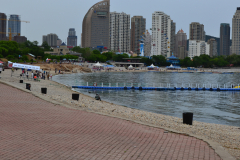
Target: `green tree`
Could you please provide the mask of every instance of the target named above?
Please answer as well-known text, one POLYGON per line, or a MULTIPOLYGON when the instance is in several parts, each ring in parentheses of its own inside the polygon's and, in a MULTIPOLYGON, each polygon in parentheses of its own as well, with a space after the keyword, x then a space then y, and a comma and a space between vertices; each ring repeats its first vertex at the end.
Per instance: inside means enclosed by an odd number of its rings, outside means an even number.
POLYGON ((9 60, 11 60, 15 59, 13 55, 8 55, 6 58, 9 60))
POLYGON ((93 50, 93 54, 101 54, 101 52, 97 50, 93 50))
POLYGON ((112 59, 114 55, 114 53, 112 52, 106 52, 102 54, 102 55, 106 56, 107 60, 108 62, 108 60, 112 60, 112 59))
POLYGON ((123 58, 129 58, 129 56, 128 55, 124 53, 125 54, 121 54, 115 55, 113 56, 113 60, 117 62, 123 61, 123 58))
POLYGON ((4 55, 0 54, 0 58, 3 58, 3 56, 4 55))
POLYGON ((29 58, 25 55, 23 55, 21 59, 24 61, 27 61, 28 59, 29 58))
POLYGON ((159 66, 163 66, 170 65, 170 64, 166 62, 166 58, 165 57, 161 55, 157 55, 157 57, 155 54, 153 57, 152 55, 152 60, 154 64, 155 65, 159 66))
POLYGON ((193 67, 193 65, 194 67, 193 62, 190 57, 187 57, 181 60, 180 61, 180 65, 182 66, 189 67, 193 67))
POLYGON ((145 57, 142 57, 140 61, 140 62, 145 64, 147 66, 151 66, 149 65, 153 64, 153 60, 145 57))
POLYGON ((42 48, 43 46, 45 51, 50 51, 51 49, 49 48, 51 48, 45 40, 42 44, 42 48))

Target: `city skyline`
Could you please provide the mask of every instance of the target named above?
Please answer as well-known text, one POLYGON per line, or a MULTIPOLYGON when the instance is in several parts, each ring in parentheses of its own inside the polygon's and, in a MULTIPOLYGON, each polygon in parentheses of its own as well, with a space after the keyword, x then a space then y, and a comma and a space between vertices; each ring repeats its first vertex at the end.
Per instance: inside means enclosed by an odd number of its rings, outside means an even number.
MULTIPOLYGON (((153 0, 148 5, 152 9, 146 9, 146 1, 138 1, 137 4, 135 0, 131 1, 121 0, 123 1, 111 1, 110 12, 124 12, 130 14, 130 17, 137 16, 142 16, 146 18, 146 29, 150 30, 152 22, 152 14, 156 11, 161 11, 169 15, 174 22, 176 22, 176 30, 182 29, 186 32, 188 37, 189 24, 193 22, 198 22, 204 25, 204 29, 207 35, 211 35, 216 37, 220 37, 220 30, 219 25, 222 23, 229 23, 232 27, 232 18, 235 13, 239 1, 233 0, 231 4, 225 1, 214 0, 210 1, 204 0, 200 2, 196 2, 187 0, 179 1, 172 0, 164 2, 153 0), (134 5, 136 9, 131 8, 134 5)), ((59 3, 59 1, 53 0, 51 2, 44 0, 40 2, 27 0, 24 3, 16 0, 10 0, 3 4, 1 12, 6 14, 7 16, 11 14, 16 14, 20 15, 22 20, 31 21, 28 24, 22 23, 22 35, 27 37, 31 41, 37 40, 41 44, 42 35, 46 33, 56 33, 64 43, 67 39, 67 32, 69 28, 75 28, 78 38, 78 46, 81 41, 82 21, 87 11, 91 6, 100 0, 79 1, 73 0, 68 1, 68 3, 59 3), (72 8, 66 12, 61 12, 58 10, 64 10, 67 8, 72 8), (28 10, 24 7, 28 3, 28 10), (17 5, 12 6, 12 2, 17 5), (52 5, 56 6, 56 3, 58 7, 52 7, 52 5)))

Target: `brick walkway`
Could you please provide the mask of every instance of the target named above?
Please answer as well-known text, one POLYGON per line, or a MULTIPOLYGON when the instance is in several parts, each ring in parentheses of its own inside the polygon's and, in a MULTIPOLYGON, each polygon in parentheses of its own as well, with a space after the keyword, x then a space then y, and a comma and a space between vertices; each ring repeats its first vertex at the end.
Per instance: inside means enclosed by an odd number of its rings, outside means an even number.
POLYGON ((199 159, 220 159, 218 155, 204 142, 195 138, 190 137, 178 134, 164 133, 164 130, 146 126, 127 121, 78 110, 71 109, 49 103, 30 94, 2 84, 0 82, 0 160, 12 159, 24 160, 29 159, 59 159, 68 160, 77 159, 83 160, 92 159, 127 160, 129 159, 136 160, 140 159, 145 160, 150 160, 167 159, 171 160, 178 159, 190 160, 199 159))

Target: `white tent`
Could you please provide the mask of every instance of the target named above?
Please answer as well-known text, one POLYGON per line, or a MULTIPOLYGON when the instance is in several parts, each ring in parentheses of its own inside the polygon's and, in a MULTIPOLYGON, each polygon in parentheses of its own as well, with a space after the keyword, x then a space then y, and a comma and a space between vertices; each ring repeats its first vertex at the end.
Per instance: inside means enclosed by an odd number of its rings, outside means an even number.
POLYGON ((157 67, 152 64, 153 65, 147 67, 151 68, 153 68, 157 67))
POLYGON ((93 66, 99 67, 104 66, 102 65, 98 62, 93 66))
POLYGON ((127 68, 133 68, 133 66, 131 65, 127 68))
POLYGON ((35 70, 41 70, 40 67, 41 66, 37 66, 27 65, 23 64, 13 63, 12 67, 17 68, 21 68, 35 70))

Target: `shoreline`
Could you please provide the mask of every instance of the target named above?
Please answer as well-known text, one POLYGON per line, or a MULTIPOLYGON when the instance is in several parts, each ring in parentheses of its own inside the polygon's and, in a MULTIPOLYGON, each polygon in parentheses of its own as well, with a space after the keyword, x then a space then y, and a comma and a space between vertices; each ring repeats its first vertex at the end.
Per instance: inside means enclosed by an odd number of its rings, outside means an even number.
MULTIPOLYGON (((52 103, 60 104, 73 109, 78 109, 96 113, 108 116, 115 117, 127 120, 146 125, 165 129, 171 132, 189 135, 203 140, 212 146, 216 151, 223 159, 228 159, 232 157, 226 152, 223 150, 227 150, 230 154, 236 158, 240 159, 240 129, 239 127, 223 125, 206 123, 202 122, 193 121, 193 126, 186 125, 182 124, 182 118, 180 118, 144 111, 130 108, 114 104, 109 102, 103 101, 97 101, 93 98, 87 95, 77 92, 73 90, 67 86, 54 81, 46 80, 41 80, 41 82, 23 80, 28 83, 30 82, 32 86, 31 93, 34 95, 52 103), (71 93, 78 93, 80 97, 79 101, 75 101, 71 100, 71 93), (40 92, 42 86, 48 88, 47 95, 42 95, 40 92)), ((25 84, 19 83, 19 78, 15 77, 10 77, 10 71, 6 70, 0 74, 1 77, 0 82, 1 82, 28 92, 25 88, 25 84)))

